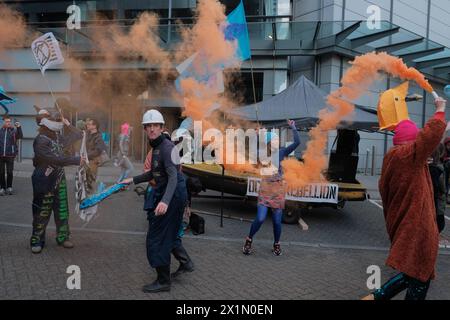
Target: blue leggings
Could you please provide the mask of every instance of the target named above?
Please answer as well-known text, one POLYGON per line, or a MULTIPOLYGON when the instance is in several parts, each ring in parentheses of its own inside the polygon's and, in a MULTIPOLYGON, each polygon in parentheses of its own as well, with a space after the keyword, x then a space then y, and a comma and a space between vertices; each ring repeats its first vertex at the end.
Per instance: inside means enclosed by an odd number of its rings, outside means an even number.
MULTIPOLYGON (((268 211, 268 207, 262 205, 258 205, 257 210, 257 217, 253 222, 251 226, 250 232, 248 237, 252 239, 253 237, 258 231, 264 222, 266 218, 268 211)), ((278 243, 280 239, 281 235, 282 209, 277 209, 271 208, 272 212, 273 231, 274 235, 274 243, 278 243)))

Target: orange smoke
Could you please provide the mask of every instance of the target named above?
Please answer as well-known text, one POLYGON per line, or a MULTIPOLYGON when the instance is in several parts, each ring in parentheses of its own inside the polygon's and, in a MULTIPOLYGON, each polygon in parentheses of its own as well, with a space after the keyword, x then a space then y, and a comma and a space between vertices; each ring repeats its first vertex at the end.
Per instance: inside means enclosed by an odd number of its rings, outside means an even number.
MULTIPOLYGON (((240 61, 235 58, 236 44, 225 39, 223 30, 226 26, 225 8, 218 0, 198 0, 195 25, 190 29, 182 30, 182 42, 177 49, 176 60, 179 64, 194 54, 198 54, 191 67, 197 75, 180 80, 180 84, 183 94, 174 93, 180 104, 184 107, 183 116, 189 117, 196 121, 202 121, 203 131, 214 127, 223 133, 228 126, 243 126, 243 121, 231 116, 225 117, 226 111, 235 105, 234 97, 214 91, 210 85, 197 79, 222 71, 224 64, 228 68, 240 68, 240 61), (219 104, 221 112, 211 112, 213 106, 219 104)), ((250 164, 240 165, 231 165, 225 164, 226 169, 243 172, 255 171, 254 167, 250 164)), ((235 80, 224 75, 224 82, 235 80)), ((224 139, 222 148, 226 150, 226 143, 224 139)), ((224 164, 226 159, 221 159, 224 164)), ((206 145, 210 141, 204 141, 206 145)))
POLYGON ((158 33, 158 16, 153 13, 145 12, 140 14, 137 20, 131 27, 129 31, 125 31, 123 26, 111 25, 105 30, 100 28, 98 31, 94 32, 94 41, 98 46, 101 52, 105 55, 107 62, 114 63, 119 62, 121 57, 134 58, 141 58, 148 63, 159 67, 161 74, 166 74, 171 67, 170 57, 169 53, 160 47, 158 33))
POLYGON ((327 102, 332 108, 331 110, 325 109, 321 111, 319 115, 320 121, 318 125, 310 131, 311 140, 307 143, 307 149, 304 154, 304 163, 300 162, 294 159, 288 159, 282 162, 282 166, 284 173, 284 177, 289 187, 293 188, 300 187, 311 182, 317 182, 326 180, 322 174, 327 167, 327 158, 325 153, 328 135, 328 131, 335 130, 337 126, 343 118, 352 113, 354 109, 354 105, 346 101, 356 99, 364 94, 372 83, 379 78, 381 72, 385 72, 396 77, 407 80, 413 80, 425 90, 429 92, 433 91, 432 87, 421 73, 415 69, 407 67, 400 58, 393 57, 383 52, 381 53, 370 53, 355 58, 350 68, 345 74, 341 80, 342 87, 331 93, 327 98, 327 102))
POLYGON ((182 33, 183 41, 177 49, 176 59, 179 63, 201 49, 202 54, 205 61, 202 61, 205 66, 211 67, 219 63, 228 62, 233 59, 235 51, 235 45, 231 42, 225 40, 222 28, 224 27, 226 19, 225 8, 218 0, 199 0, 197 4, 196 15, 195 13, 196 20, 195 25, 190 29, 184 29, 182 33))
POLYGON ((26 26, 25 21, 21 13, 11 9, 4 4, 0 4, 0 51, 7 47, 23 46, 26 38, 26 26))
MULTIPOLYGON (((192 29, 187 30, 183 30, 183 41, 177 49, 176 59, 181 62, 193 54, 197 52, 197 59, 194 59, 193 68, 200 77, 209 73, 222 72, 220 65, 225 63, 234 67, 239 66, 239 62, 235 60, 235 44, 226 40, 223 33, 223 29, 226 22, 225 8, 221 3, 216 0, 198 0, 196 15, 196 22, 192 29)), ((193 77, 181 80, 180 85, 183 91, 183 95, 178 95, 178 99, 185 109, 182 115, 190 117, 194 120, 203 120, 206 129, 213 126, 220 129, 223 121, 212 116, 209 121, 205 121, 205 115, 208 114, 213 104, 218 103, 223 107, 229 105, 223 95, 216 93, 212 90, 204 83, 193 77)))

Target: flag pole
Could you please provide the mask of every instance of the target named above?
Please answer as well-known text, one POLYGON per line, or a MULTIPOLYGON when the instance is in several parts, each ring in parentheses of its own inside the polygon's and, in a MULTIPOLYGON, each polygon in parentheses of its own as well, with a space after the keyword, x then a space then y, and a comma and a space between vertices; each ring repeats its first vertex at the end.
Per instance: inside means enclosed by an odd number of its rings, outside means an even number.
POLYGON ((253 63, 252 57, 250 57, 251 69, 252 84, 253 90, 253 95, 255 107, 257 123, 259 127, 260 124, 259 121, 258 108, 256 104, 257 103, 256 98, 255 82, 254 78, 253 63))
POLYGON ((58 110, 63 116, 62 111, 58 104, 55 96, 52 90, 49 82, 47 78, 46 78, 44 74, 43 73, 43 77, 45 80, 47 85, 53 99, 56 105, 58 110))

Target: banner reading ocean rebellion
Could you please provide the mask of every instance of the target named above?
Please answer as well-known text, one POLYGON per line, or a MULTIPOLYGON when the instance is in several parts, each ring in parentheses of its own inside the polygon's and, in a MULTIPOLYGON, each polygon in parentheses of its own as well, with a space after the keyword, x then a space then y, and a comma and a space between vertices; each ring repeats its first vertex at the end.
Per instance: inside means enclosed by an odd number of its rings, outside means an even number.
MULTIPOLYGON (((338 203, 338 194, 339 188, 337 184, 323 183, 312 183, 304 186, 300 188, 294 189, 286 193, 286 200, 303 202, 326 203, 338 203)), ((249 177, 247 185, 247 195, 257 197, 259 192, 261 180, 260 178, 249 177)))

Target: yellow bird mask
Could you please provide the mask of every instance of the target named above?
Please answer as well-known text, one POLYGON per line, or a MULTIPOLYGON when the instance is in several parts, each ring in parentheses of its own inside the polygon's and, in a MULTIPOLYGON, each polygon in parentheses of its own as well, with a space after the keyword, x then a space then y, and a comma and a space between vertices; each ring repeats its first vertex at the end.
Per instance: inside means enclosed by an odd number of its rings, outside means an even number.
POLYGON ((409 119, 409 115, 406 100, 405 100, 407 96, 409 87, 409 82, 404 82, 404 83, 381 94, 377 109, 380 128, 382 130, 389 130, 393 131, 396 127, 397 124, 403 120, 409 119))

